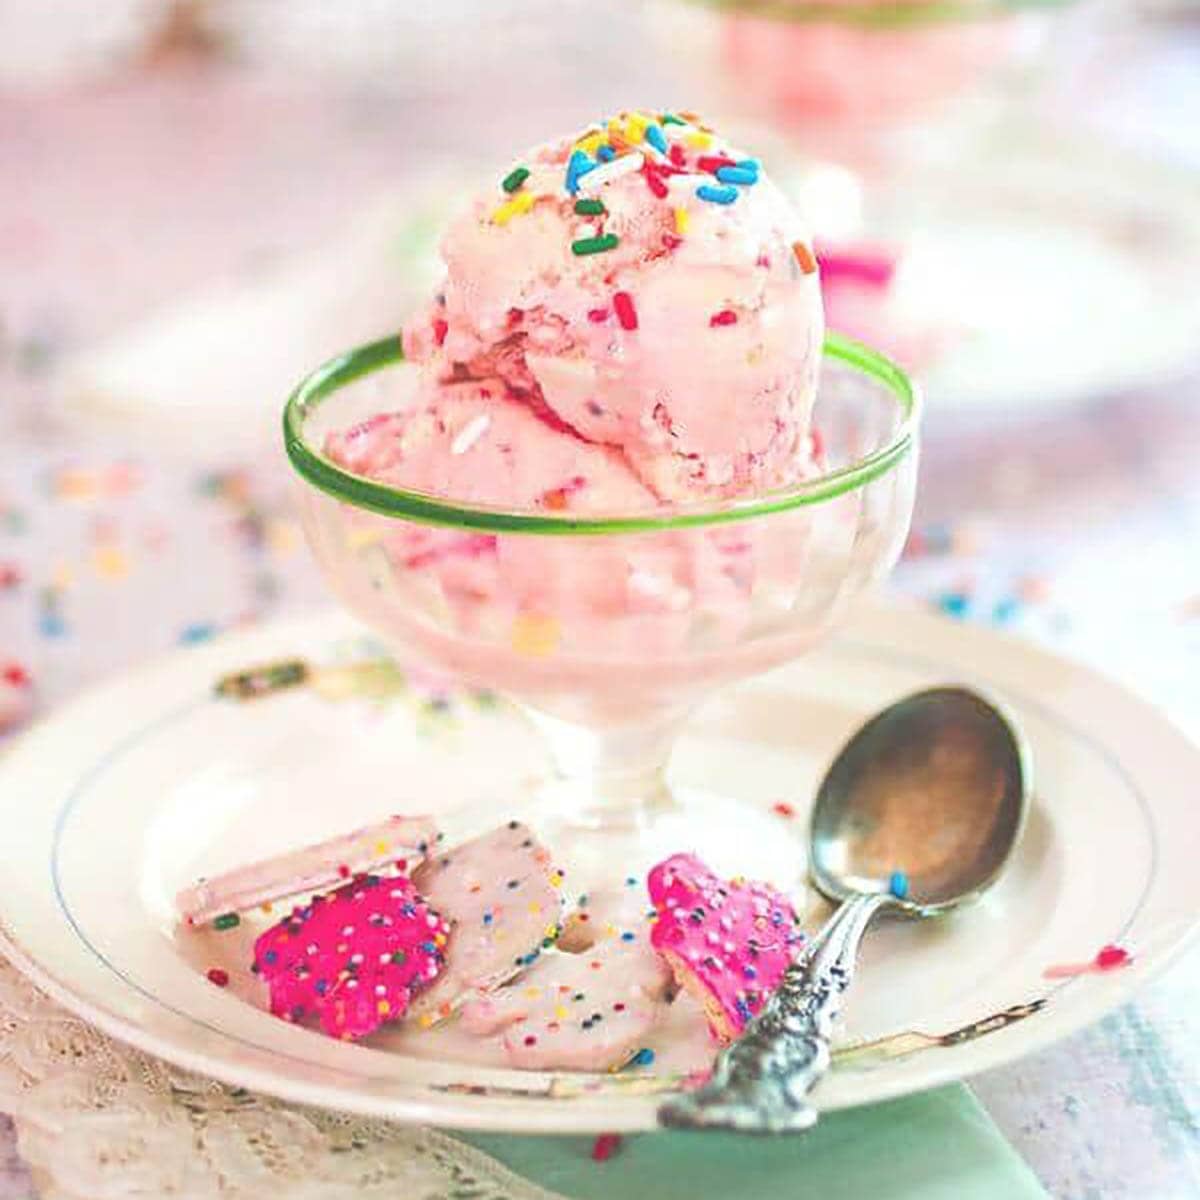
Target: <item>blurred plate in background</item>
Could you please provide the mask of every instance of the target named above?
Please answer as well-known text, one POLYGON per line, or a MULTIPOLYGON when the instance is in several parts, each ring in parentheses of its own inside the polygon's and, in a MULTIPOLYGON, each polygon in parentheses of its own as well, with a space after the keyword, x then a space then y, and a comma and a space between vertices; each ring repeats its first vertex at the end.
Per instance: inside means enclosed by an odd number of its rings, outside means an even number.
MULTIPOLYGON (((923 375, 932 408, 1012 408, 1050 410, 1102 396, 1172 381, 1200 362, 1200 182, 1194 174, 1144 160, 1079 134, 1045 133, 1029 124, 1000 127, 970 158, 928 169, 915 188, 882 200, 878 221, 864 231, 900 247, 895 273, 874 315, 854 332, 906 359, 923 375)), ((830 322, 837 324, 837 297, 832 296, 830 322)))

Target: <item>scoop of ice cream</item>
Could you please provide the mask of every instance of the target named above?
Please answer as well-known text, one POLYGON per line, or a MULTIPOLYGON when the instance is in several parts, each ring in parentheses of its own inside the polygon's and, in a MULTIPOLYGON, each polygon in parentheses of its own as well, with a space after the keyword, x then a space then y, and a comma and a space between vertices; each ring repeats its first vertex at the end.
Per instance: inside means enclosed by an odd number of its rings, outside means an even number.
POLYGON ((561 429, 509 395, 501 382, 442 384, 426 378, 415 403, 401 411, 377 415, 327 439, 326 452, 349 470, 411 490, 449 498, 461 503, 554 512, 573 506, 614 513, 653 507, 656 498, 639 481, 616 449, 600 444, 591 444, 561 429))
POLYGON ((823 332, 821 299, 808 229, 757 162, 701 124, 670 114, 634 112, 529 151, 494 190, 476 198, 445 234, 442 247, 447 273, 440 293, 404 332, 404 350, 443 385, 469 379, 526 410, 562 439, 612 450, 647 492, 608 496, 601 488, 578 497, 570 505, 595 511, 608 501, 638 504, 703 500, 759 492, 788 483, 801 474, 823 332))
MULTIPOLYGON (((402 334, 406 356, 420 367, 415 399, 326 438, 328 457, 357 474, 452 502, 573 517, 655 512, 751 496, 804 479, 819 469, 810 421, 822 340, 821 294, 807 232, 758 163, 689 116, 631 113, 531 151, 450 227, 444 241, 446 277, 438 295, 402 334)), ((356 510, 345 545, 317 544, 329 571, 361 606, 377 613, 380 628, 401 628, 420 650, 445 625, 473 644, 454 666, 491 685, 511 682, 513 664, 548 682, 554 663, 664 658, 684 652, 709 655, 734 644, 752 627, 769 629, 795 610, 795 586, 813 541, 808 521, 788 513, 770 521, 615 536, 547 537, 399 521, 356 510)), ((608 720, 629 719, 630 697, 613 689, 608 720)), ((548 683, 542 700, 570 707, 572 689, 548 683)))

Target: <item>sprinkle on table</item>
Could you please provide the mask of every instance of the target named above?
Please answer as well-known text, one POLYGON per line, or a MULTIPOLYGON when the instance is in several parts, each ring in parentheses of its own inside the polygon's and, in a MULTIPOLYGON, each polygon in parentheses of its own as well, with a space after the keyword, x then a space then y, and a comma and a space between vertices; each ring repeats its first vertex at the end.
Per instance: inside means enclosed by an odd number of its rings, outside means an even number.
POLYGON ((810 247, 804 241, 796 241, 792 247, 795 258, 802 272, 807 275, 817 271, 817 262, 810 247))
POLYGON ((592 1159, 597 1162, 605 1162, 619 1150, 622 1140, 620 1135, 610 1133, 597 1136, 592 1149, 592 1159))
POLYGON ((207 979, 217 987, 224 988, 228 986, 230 979, 228 972, 221 968, 215 967, 210 969, 206 973, 207 979))
POLYGON ((776 814, 787 819, 791 819, 795 817, 795 810, 793 806, 783 801, 779 801, 772 805, 772 811, 776 814))
POLYGON ((605 207, 602 201, 594 198, 582 198, 576 200, 574 204, 574 213, 581 215, 604 215, 606 211, 605 207))
POLYGON ((697 198, 710 202, 723 205, 730 205, 737 199, 738 193, 736 187, 725 185, 713 186, 715 185, 703 184, 696 189, 697 198))
POLYGON ((1103 947, 1097 954, 1094 961, 1096 967, 1102 970, 1110 970, 1116 967, 1121 967, 1126 965, 1131 961, 1131 957, 1127 950, 1114 944, 1110 944, 1103 947))
POLYGON ((898 899, 907 899, 909 892, 909 881, 907 875, 902 871, 896 870, 891 873, 889 880, 889 890, 892 895, 898 899))
POLYGON ((628 292, 620 291, 613 294, 613 307, 622 328, 628 331, 636 330, 638 326, 638 318, 635 305, 632 297, 628 292))
POLYGON ((511 171, 503 180, 501 185, 503 190, 507 193, 512 193, 518 190, 529 176, 530 172, 528 168, 524 166, 518 166, 511 171))
POLYGON ((580 239, 572 242, 571 247, 573 254, 580 256, 584 256, 608 251, 613 249, 618 245, 619 239, 615 234, 606 234, 601 236, 596 236, 580 239))
POLYGON ((32 682, 32 678, 28 671, 21 665, 17 663, 8 663, 0 673, 0 677, 8 684, 14 687, 28 688, 32 682))

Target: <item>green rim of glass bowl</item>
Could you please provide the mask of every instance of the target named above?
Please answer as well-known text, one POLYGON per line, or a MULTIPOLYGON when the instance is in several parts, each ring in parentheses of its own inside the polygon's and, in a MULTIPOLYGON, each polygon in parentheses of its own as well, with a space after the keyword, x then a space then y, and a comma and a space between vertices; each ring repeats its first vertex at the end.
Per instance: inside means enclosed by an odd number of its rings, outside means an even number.
POLYGON ((551 515, 479 505, 464 506, 432 495, 407 491, 347 471, 313 449, 303 437, 305 418, 333 392, 367 374, 404 361, 399 337, 391 337, 358 347, 321 365, 300 383, 287 401, 283 421, 286 451, 294 468, 305 481, 335 499, 382 515, 428 524, 495 533, 530 533, 552 535, 592 535, 647 532, 731 523, 828 501, 872 482, 900 463, 913 448, 921 403, 916 387, 901 368, 869 347, 830 332, 824 340, 824 356, 849 366, 889 388, 903 416, 891 441, 853 464, 776 492, 714 505, 673 508, 666 512, 584 518, 566 515, 551 515))

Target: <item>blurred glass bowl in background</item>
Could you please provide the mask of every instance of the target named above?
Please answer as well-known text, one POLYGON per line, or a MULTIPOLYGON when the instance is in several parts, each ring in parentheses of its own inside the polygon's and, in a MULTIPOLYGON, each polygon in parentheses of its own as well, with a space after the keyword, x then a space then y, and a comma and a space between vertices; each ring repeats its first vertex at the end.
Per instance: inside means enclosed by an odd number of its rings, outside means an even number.
POLYGON ((911 146, 892 144, 901 132, 925 140, 977 120, 990 102, 1026 82, 1044 42, 1050 15, 1071 0, 655 0, 649 8, 662 45, 691 65, 697 104, 767 122, 794 135, 808 154, 875 171, 901 169, 912 155, 911 146))

